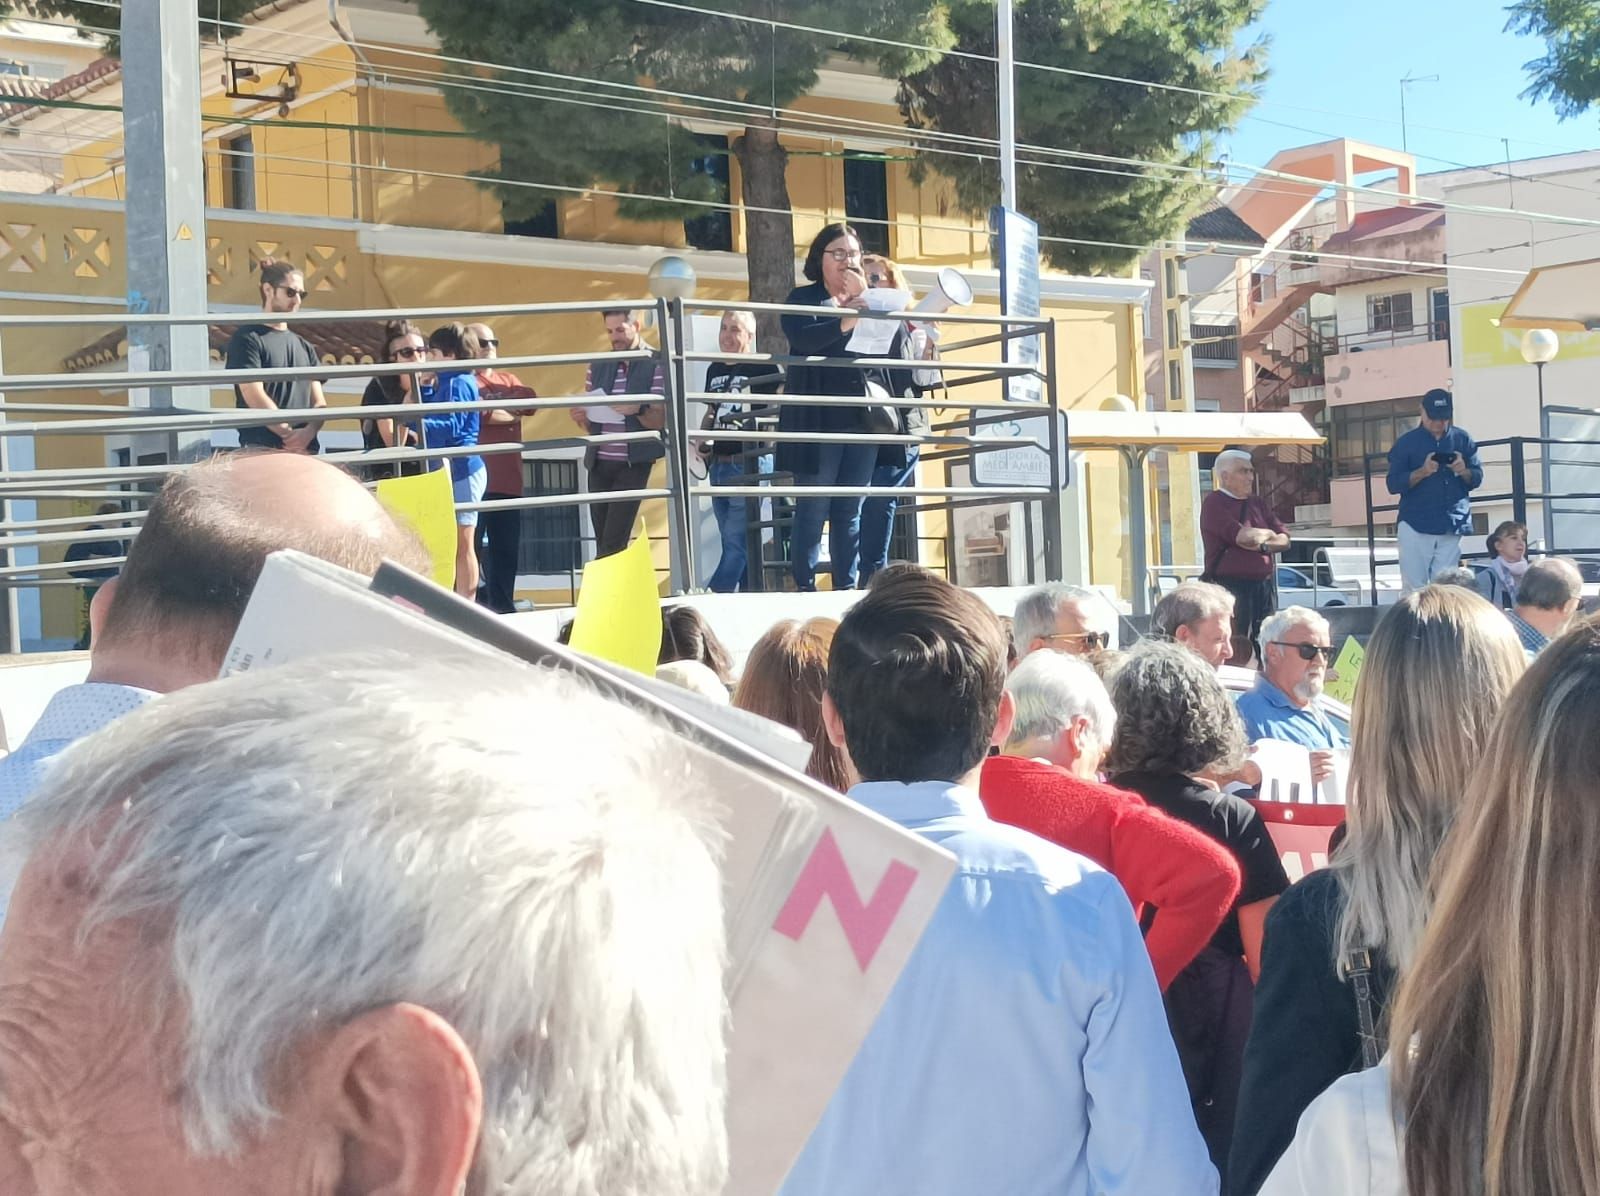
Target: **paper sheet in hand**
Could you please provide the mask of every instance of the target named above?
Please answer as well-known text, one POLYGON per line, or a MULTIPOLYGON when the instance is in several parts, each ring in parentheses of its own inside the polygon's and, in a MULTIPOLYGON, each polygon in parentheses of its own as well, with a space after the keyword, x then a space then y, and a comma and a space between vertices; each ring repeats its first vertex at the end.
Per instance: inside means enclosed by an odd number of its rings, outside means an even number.
POLYGON ((954 860, 933 844, 849 802, 793 770, 809 749, 792 731, 633 673, 527 637, 502 619, 397 566, 386 565, 372 581, 297 553, 270 556, 227 656, 224 674, 311 656, 398 646, 413 655, 497 653, 580 675, 596 689, 596 738, 576 750, 604 750, 605 738, 642 733, 646 721, 667 726, 681 738, 680 766, 696 791, 719 803, 728 842, 723 863, 729 957, 727 983, 731 1012, 728 1116, 732 1172, 726 1191, 751 1196, 775 1192, 814 1127, 954 874, 954 860))
MULTIPOLYGON (((903 326, 901 321, 863 318, 858 320, 847 345, 847 350, 858 355, 880 357, 888 354, 895 338, 903 326)), ((870 288, 864 293, 868 310, 883 312, 905 311, 911 306, 912 296, 907 292, 882 288, 870 288)))
POLYGON ((1332 675, 1325 683, 1324 690, 1328 695, 1348 705, 1352 704, 1359 675, 1364 663, 1364 648, 1352 635, 1347 637, 1332 667, 1332 675))

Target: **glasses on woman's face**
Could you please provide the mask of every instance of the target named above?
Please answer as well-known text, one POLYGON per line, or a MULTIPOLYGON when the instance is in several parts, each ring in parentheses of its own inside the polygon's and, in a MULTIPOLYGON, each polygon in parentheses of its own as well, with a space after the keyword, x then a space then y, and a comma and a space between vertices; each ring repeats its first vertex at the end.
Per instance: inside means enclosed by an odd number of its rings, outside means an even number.
POLYGON ((862 257, 862 251, 857 247, 856 249, 830 249, 826 251, 826 256, 836 263, 843 264, 860 261, 862 257))
POLYGON ((425 358, 428 351, 425 346, 406 345, 392 350, 393 357, 397 360, 416 360, 425 358))

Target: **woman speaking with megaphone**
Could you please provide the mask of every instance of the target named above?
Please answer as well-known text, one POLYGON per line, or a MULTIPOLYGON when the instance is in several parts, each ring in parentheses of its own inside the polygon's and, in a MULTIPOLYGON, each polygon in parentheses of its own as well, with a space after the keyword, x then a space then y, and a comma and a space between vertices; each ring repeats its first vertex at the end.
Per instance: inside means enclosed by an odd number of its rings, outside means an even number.
MULTIPOLYGON (((791 572, 799 591, 814 591, 823 524, 829 524, 829 551, 833 590, 853 589, 857 584, 862 498, 798 498, 791 540, 791 572)), ((860 396, 862 405, 782 404, 778 423, 779 432, 866 433, 868 383, 862 371, 854 366, 799 362, 789 366, 785 393, 800 396, 860 396)), ((832 223, 823 228, 807 249, 802 272, 809 283, 790 292, 786 305, 866 310, 867 279, 863 270, 860 236, 846 223, 832 223)), ((777 471, 792 473, 798 486, 867 486, 876 466, 878 445, 864 440, 824 443, 779 441, 776 457, 777 471)), ((781 320, 793 357, 853 358, 848 344, 858 321, 854 316, 789 313, 781 320)))

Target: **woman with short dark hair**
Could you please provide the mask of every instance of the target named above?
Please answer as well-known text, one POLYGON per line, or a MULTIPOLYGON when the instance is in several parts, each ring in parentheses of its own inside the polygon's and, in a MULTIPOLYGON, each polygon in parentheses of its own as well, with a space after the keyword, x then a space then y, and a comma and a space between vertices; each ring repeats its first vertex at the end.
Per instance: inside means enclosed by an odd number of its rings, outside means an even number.
POLYGON ((1509 610, 1516 606, 1520 582, 1529 567, 1527 556, 1528 528, 1522 523, 1508 520, 1499 524, 1487 538, 1486 546, 1490 555, 1486 568, 1477 574, 1475 581, 1476 587, 1485 598, 1500 609, 1509 610))
MULTIPOLYGON (((791 545, 791 572, 799 591, 813 591, 824 522, 829 525, 829 556, 834 590, 854 589, 857 581, 862 497, 821 497, 796 499, 791 545)), ((803 396, 860 396, 862 405, 783 404, 779 410, 779 432, 824 433, 866 432, 867 394, 864 372, 852 366, 795 363, 787 371, 786 393, 803 396)), ((785 303, 794 306, 865 310, 868 284, 863 269, 860 237, 847 223, 825 225, 807 249, 802 271, 809 284, 792 290, 785 303)), ((776 469, 794 475, 795 485, 850 487, 870 484, 879 446, 870 442, 809 443, 785 441, 777 445, 776 469)), ((792 355, 799 357, 849 358, 848 342, 858 320, 855 316, 788 313, 781 320, 792 355)))
MULTIPOLYGON (((409 320, 395 320, 385 323, 383 345, 378 358, 381 364, 403 363, 422 367, 428 358, 427 344, 417 326, 409 320)), ((364 450, 371 451, 394 447, 415 447, 418 442, 417 426, 409 421, 402 424, 391 418, 361 420, 364 450), (397 440, 397 425, 401 431, 397 440)), ((361 406, 389 406, 419 402, 412 386, 418 374, 385 374, 370 380, 361 398, 361 406)), ((415 462, 368 465, 363 472, 368 480, 382 480, 416 472, 415 462)))

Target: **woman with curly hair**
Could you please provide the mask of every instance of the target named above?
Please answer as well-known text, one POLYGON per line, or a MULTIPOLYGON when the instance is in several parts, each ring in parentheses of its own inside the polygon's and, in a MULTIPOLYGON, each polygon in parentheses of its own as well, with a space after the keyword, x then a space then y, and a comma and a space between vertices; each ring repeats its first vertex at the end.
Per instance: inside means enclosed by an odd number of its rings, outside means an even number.
POLYGON ((1109 685, 1117 716, 1116 732, 1106 765, 1112 785, 1139 793, 1153 806, 1209 835, 1228 849, 1238 861, 1242 877, 1241 892, 1208 946, 1172 983, 1166 996, 1169 1021, 1184 1069, 1197 1121, 1224 1182, 1239 1091, 1243 1052, 1251 1021, 1254 976, 1258 976, 1266 912, 1290 883, 1263 820, 1250 804, 1198 778, 1238 772, 1247 747, 1242 724, 1231 700, 1204 659, 1177 644, 1146 640, 1137 645, 1113 675, 1109 685))

